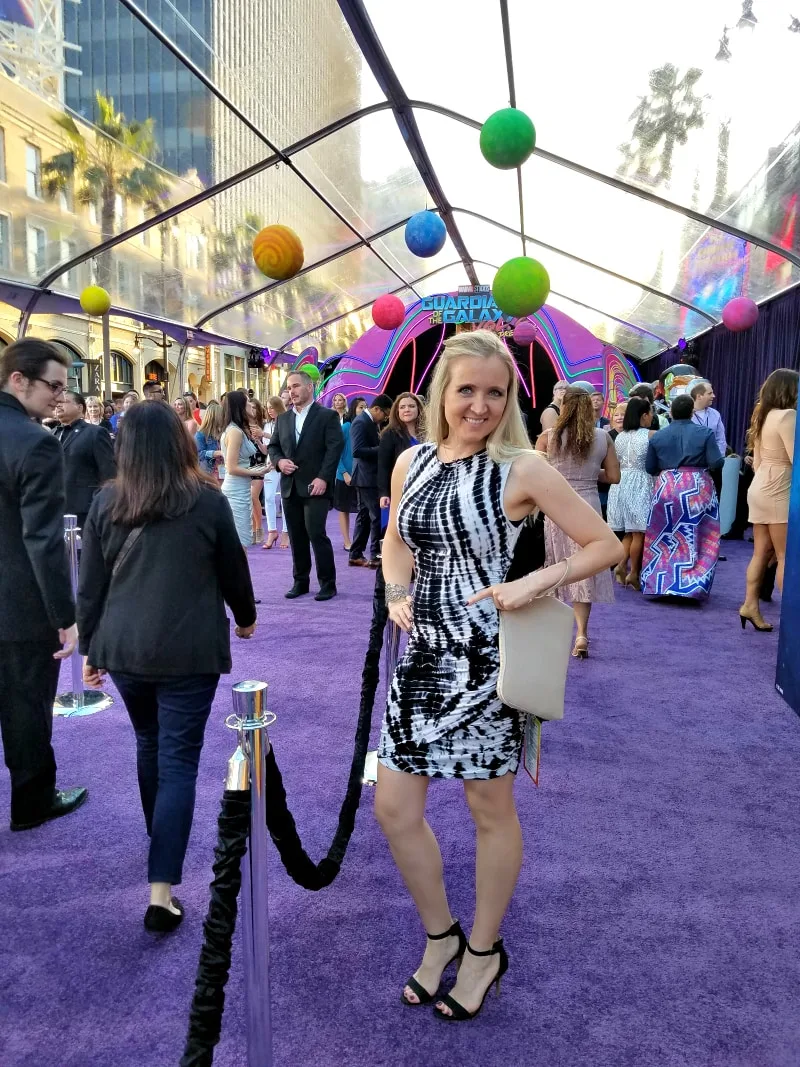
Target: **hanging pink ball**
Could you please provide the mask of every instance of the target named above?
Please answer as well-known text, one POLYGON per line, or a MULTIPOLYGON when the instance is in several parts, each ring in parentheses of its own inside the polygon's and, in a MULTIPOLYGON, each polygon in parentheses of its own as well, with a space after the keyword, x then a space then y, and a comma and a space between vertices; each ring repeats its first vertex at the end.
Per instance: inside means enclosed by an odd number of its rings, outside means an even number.
POLYGON ((535 325, 529 319, 525 318, 519 320, 515 325, 513 333, 513 339, 517 344, 522 346, 529 345, 535 341, 537 334, 537 330, 535 325))
POLYGON ((755 325, 759 316, 759 310, 757 305, 752 299, 744 297, 738 297, 729 301, 722 310, 722 320, 725 326, 733 332, 740 332, 749 329, 755 325))
POLYGON ((384 294, 374 302, 372 309, 372 316, 374 324, 382 330, 394 330, 401 325, 405 317, 405 308, 402 301, 398 296, 391 294, 384 294))

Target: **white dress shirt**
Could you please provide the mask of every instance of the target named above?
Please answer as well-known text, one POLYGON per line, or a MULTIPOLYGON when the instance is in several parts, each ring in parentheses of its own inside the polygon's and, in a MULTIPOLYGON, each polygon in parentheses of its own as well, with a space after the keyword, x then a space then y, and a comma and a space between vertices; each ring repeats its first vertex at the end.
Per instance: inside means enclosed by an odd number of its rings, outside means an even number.
POLYGON ((296 442, 299 442, 304 423, 311 406, 313 405, 314 401, 312 401, 301 410, 295 409, 296 442))

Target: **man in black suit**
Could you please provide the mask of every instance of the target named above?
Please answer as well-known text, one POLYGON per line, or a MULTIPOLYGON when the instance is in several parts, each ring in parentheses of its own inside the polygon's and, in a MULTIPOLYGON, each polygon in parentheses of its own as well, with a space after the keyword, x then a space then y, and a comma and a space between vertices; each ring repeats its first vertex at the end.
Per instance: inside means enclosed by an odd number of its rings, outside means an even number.
POLYGON ((56 790, 56 764, 51 742, 53 708, 61 660, 71 655, 77 643, 74 606, 63 536, 64 494, 64 463, 60 443, 38 423, 52 414, 67 382, 68 359, 47 342, 28 338, 8 346, 0 358, 0 622, 0 722, 5 760, 11 776, 11 830, 26 830, 73 811, 86 800, 87 789, 56 790))
POLYGON ((351 424, 350 436, 353 458, 352 484, 357 488, 359 508, 350 552, 349 565, 377 568, 381 528, 381 520, 378 485, 378 459, 380 427, 387 419, 393 402, 387 394, 379 394, 372 402, 351 424), (369 539, 370 555, 368 559, 363 556, 369 539))
POLYGON ((116 473, 113 444, 110 435, 103 427, 90 424, 84 420, 86 406, 83 397, 73 390, 65 390, 57 406, 57 413, 60 425, 55 434, 62 444, 65 466, 66 514, 76 514, 79 528, 83 530, 92 500, 103 483, 114 478, 116 473))
POLYGON ((345 443, 337 413, 313 401, 314 383, 307 373, 299 371, 288 375, 287 383, 292 409, 279 416, 268 449, 271 462, 281 473, 280 487, 285 521, 288 529, 292 551, 294 585, 285 595, 290 600, 308 593, 311 567, 311 548, 313 548, 320 588, 314 600, 325 601, 336 595, 336 572, 332 544, 326 532, 326 518, 331 507, 336 470, 345 443))

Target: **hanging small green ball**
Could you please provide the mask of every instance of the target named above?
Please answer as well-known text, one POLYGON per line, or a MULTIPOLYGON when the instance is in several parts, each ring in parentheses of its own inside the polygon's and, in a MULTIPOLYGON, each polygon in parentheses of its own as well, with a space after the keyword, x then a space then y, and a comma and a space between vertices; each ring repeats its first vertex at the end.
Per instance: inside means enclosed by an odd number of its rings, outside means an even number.
POLYGON ((525 113, 515 108, 506 108, 493 113, 483 124, 480 134, 480 149, 485 159, 490 165, 503 170, 513 169, 524 164, 534 151, 536 140, 536 132, 533 122, 525 113))

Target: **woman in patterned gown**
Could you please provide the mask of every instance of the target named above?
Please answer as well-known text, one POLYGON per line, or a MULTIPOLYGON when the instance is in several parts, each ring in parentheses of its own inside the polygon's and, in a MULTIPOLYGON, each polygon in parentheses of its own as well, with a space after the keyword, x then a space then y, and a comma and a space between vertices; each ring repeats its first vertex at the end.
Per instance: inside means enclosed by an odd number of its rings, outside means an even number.
POLYGON ((498 932, 520 871, 522 840, 512 793, 522 742, 523 715, 502 705, 496 693, 499 667, 497 610, 514 610, 564 581, 582 581, 620 561, 620 544, 598 514, 570 488, 564 478, 530 448, 517 399, 517 376, 511 355, 495 334, 483 330, 455 335, 445 345, 430 386, 429 441, 400 454, 392 476, 390 520, 382 551, 389 617, 411 637, 392 681, 380 742, 376 814, 429 937, 422 962, 403 990, 402 1001, 413 1006, 434 1001, 446 966, 461 959, 456 986, 435 1004, 438 1017, 457 1021, 477 1014, 489 987, 503 975, 509 964, 498 932), (469 944, 452 916, 445 891, 441 854, 424 812, 430 778, 461 778, 477 833, 476 908, 469 944), (581 547, 570 559, 508 583, 504 581, 523 519, 539 506, 581 547))

